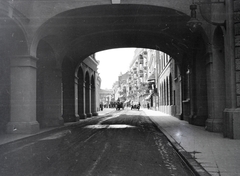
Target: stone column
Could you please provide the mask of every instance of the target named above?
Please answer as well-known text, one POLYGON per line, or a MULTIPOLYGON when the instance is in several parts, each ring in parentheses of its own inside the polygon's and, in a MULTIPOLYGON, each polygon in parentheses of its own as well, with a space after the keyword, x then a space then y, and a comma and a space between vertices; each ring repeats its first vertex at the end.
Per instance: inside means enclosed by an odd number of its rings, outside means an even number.
POLYGON ((92 107, 91 105, 92 110, 92 114, 93 116, 97 116, 98 115, 97 111, 96 102, 96 91, 95 84, 93 88, 92 86, 92 96, 91 94, 92 98, 92 102, 91 100, 92 107))
POLYGON ((240 139, 240 41, 240 12, 239 14, 240 4, 236 1, 226 1, 226 35, 225 39, 226 39, 225 45, 226 69, 226 107, 224 111, 223 136, 229 138, 240 139))
POLYGON ((75 85, 74 72, 71 70, 70 69, 68 73, 63 75, 63 116, 64 122, 74 122, 78 120, 75 114, 75 85))
POLYGON ((213 53, 208 55, 210 56, 209 57, 207 63, 207 73, 208 101, 208 118, 206 121, 206 128, 208 131, 217 132, 222 132, 222 130, 223 116, 222 116, 224 108, 224 101, 221 97, 225 97, 223 88, 221 82, 224 76, 222 68, 219 65, 219 59, 218 55, 214 49, 212 49, 213 53))
POLYGON ((87 116, 88 117, 92 117, 91 108, 91 92, 92 94, 91 89, 91 85, 90 83, 88 88, 89 88, 88 92, 89 91, 88 97, 89 95, 88 99, 89 97, 89 101, 88 105, 86 105, 88 109, 87 116))
POLYGON ((80 83, 79 81, 78 86, 78 112, 80 119, 85 119, 87 115, 86 116, 85 108, 86 104, 85 106, 86 99, 85 94, 85 82, 80 83))
POLYGON ((37 59, 31 56, 18 56, 20 57, 15 57, 11 59, 11 73, 10 77, 11 81, 10 100, 11 109, 10 114, 10 121, 7 125, 7 133, 27 133, 25 134, 33 133, 39 131, 39 124, 36 120, 36 65, 37 59))
POLYGON ((47 70, 44 72, 43 93, 43 101, 44 111, 43 116, 41 121, 41 125, 45 127, 56 126, 63 125, 63 119, 61 116, 62 94, 62 89, 61 85, 62 81, 62 74, 61 70, 56 69, 54 70, 47 70))
POLYGON ((78 77, 75 76, 74 83, 74 93, 75 91, 74 96, 74 101, 75 101, 74 105, 75 113, 76 121, 79 121, 78 106, 78 97, 79 99, 78 92, 78 85, 79 87, 78 82, 78 77))

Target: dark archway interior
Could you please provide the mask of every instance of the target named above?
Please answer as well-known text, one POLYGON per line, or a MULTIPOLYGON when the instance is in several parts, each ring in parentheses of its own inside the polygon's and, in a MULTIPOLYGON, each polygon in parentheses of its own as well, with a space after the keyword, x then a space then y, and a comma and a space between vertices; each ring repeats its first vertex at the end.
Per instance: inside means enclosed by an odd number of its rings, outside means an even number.
MULTIPOLYGON (((99 51, 115 48, 130 47, 149 48, 159 50, 166 53, 172 57, 181 68, 181 74, 186 74, 189 68, 196 65, 194 57, 198 56, 203 64, 206 60, 200 59, 201 55, 204 55, 206 50, 204 36, 201 27, 193 32, 186 25, 190 17, 183 13, 172 9, 146 5, 127 5, 122 4, 120 5, 102 5, 85 7, 64 12, 50 19, 40 27, 38 35, 43 37, 46 42, 51 45, 56 56, 58 63, 62 63, 63 85, 63 117, 67 117, 74 116, 74 106, 74 102, 67 97, 74 97, 74 75, 80 63, 89 56, 99 51)), ((85 76, 85 100, 86 104, 93 103, 93 97, 90 97, 89 87, 91 82, 88 72, 85 76)), ((190 98, 190 79, 195 79, 195 77, 187 79, 187 75, 183 81, 184 86, 183 95, 186 100, 190 98)), ((186 120, 192 116, 191 105, 182 107, 185 115, 187 113, 186 120)), ((204 83, 198 91, 202 93, 206 94, 205 84, 206 76, 203 76, 204 83)), ((86 106, 78 109, 85 109, 86 116, 90 115, 90 108, 86 106)), ((169 95, 164 97, 165 103, 169 104, 169 95)), ((205 99, 197 102, 194 106, 205 101, 205 99)), ((200 79, 201 75, 195 75, 200 79)), ((169 81, 164 83, 168 85, 169 81)), ((204 70, 200 73, 204 74, 204 70)), ((201 117, 204 121, 205 117, 201 117)))
POLYGON ((183 13, 172 9, 146 5, 101 5, 81 8, 62 13, 54 17, 43 24, 39 31, 45 38, 49 37, 48 42, 53 44, 58 51, 60 56, 67 55, 74 60, 76 64, 80 62, 88 56, 96 52, 112 48, 129 47, 138 47, 156 49, 167 53, 176 59, 182 56, 183 53, 188 53, 193 47, 193 40, 197 34, 191 32, 186 24, 190 17, 183 13))

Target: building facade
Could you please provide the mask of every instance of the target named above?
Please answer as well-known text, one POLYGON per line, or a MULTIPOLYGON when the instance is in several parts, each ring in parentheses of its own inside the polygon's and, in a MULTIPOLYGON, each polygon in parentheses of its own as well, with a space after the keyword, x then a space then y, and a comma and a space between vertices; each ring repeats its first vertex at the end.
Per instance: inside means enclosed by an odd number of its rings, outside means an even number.
MULTIPOLYGON (((72 93, 75 88, 76 78, 75 71, 86 58, 96 52, 112 48, 133 47, 156 49, 168 54, 173 58, 179 67, 181 77, 177 78, 183 92, 182 117, 190 119, 191 123, 201 124, 207 115, 206 130, 223 133, 225 137, 234 138, 240 138, 240 78, 240 51, 239 36, 240 20, 239 16, 240 4, 238 0, 203 0, 196 2, 185 0, 178 1, 170 0, 108 1, 103 0, 95 1, 67 1, 63 4, 56 1, 14 1, 0 0, 0 51, 1 65, 0 69, 1 79, 1 120, 8 132, 36 132, 39 128, 36 111, 38 102, 37 95, 48 87, 47 79, 53 78, 55 82, 51 100, 52 109, 58 118, 61 111, 61 101, 63 101, 63 113, 64 121, 76 120, 75 103, 76 99, 72 93), (44 83, 45 88, 37 85, 37 78, 44 67, 36 67, 42 61, 46 62, 49 74, 44 83), (61 88, 63 88, 66 95, 61 96, 61 88), (69 80, 71 87, 66 84, 69 80)), ((90 92, 96 88, 92 85, 96 76, 88 72, 84 72, 87 84, 79 86, 87 93, 87 104, 93 103, 90 92)), ((93 114, 95 110, 85 108, 86 114, 93 114)), ((51 109, 45 109, 44 115, 51 109)))
POLYGON ((100 95, 99 93, 100 101, 99 99, 100 104, 98 105, 102 104, 105 108, 107 108, 111 107, 113 94, 113 90, 111 89, 100 89, 100 95))

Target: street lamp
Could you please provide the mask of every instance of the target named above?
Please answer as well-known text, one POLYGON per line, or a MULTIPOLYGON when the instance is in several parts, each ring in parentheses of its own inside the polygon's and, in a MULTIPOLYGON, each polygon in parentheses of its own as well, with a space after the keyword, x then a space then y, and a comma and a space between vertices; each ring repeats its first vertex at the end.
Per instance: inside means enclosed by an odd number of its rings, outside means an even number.
MULTIPOLYGON (((199 6, 199 10, 201 15, 204 20, 210 24, 215 25, 224 26, 226 25, 225 19, 224 22, 215 22, 208 19, 208 17, 206 17, 206 13, 204 16, 204 12, 203 14, 201 5, 218 5, 222 4, 223 5, 225 4, 225 0, 220 0, 212 2, 194 2, 194 0, 192 0, 192 4, 190 6, 191 13, 191 17, 189 21, 187 22, 187 26, 193 31, 197 29, 198 27, 202 25, 202 24, 196 17, 197 4, 199 6)), ((220 13, 221 11, 221 6, 220 6, 217 8, 220 13)), ((207 11, 207 13, 209 13, 209 9, 205 8, 207 11)), ((222 11, 224 11, 223 9, 222 11)))
POLYGON ((187 25, 188 27, 189 25, 190 29, 195 30, 197 27, 202 25, 202 24, 196 17, 196 13, 197 5, 195 4, 191 4, 190 7, 191 13, 191 17, 189 21, 188 20, 187 25))

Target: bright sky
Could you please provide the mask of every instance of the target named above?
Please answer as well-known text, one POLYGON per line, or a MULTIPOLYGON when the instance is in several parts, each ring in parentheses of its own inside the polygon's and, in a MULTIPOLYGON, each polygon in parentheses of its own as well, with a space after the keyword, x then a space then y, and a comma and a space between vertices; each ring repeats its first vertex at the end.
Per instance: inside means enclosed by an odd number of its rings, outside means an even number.
POLYGON ((118 48, 120 49, 115 49, 107 50, 96 53, 95 57, 97 58, 95 59, 100 61, 100 63, 98 67, 98 72, 100 73, 101 81, 102 79, 101 85, 101 89, 111 89, 113 84, 113 83, 117 81, 120 74, 122 72, 123 74, 127 72, 129 69, 130 62, 132 61, 134 54, 134 52, 136 48, 118 48))

